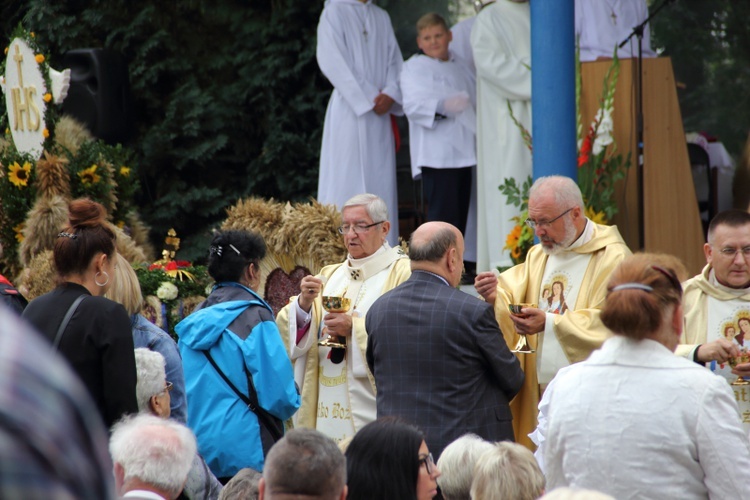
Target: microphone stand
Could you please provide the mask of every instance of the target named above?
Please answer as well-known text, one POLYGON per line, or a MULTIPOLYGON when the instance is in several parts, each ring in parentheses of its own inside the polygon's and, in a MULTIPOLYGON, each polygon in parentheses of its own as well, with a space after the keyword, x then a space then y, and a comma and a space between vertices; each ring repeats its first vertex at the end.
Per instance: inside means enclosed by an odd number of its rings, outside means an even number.
POLYGON ((641 245, 641 249, 645 249, 645 216, 644 193, 644 147, 643 132, 644 128, 643 111, 642 80, 643 76, 642 61, 642 50, 643 36, 646 25, 656 16, 661 9, 675 0, 663 0, 650 14, 642 23, 634 27, 630 35, 618 45, 618 49, 623 48, 634 36, 637 37, 638 48, 636 62, 636 69, 637 75, 636 86, 636 155, 638 163, 637 168, 639 224, 639 240, 641 245))

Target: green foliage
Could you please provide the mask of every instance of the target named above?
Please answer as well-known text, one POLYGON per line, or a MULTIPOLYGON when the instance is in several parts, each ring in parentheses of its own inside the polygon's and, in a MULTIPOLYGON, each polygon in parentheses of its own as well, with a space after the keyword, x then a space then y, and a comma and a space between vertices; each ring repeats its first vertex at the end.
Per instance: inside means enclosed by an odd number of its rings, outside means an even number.
POLYGON ((750 125, 750 69, 750 25, 747 21, 750 16, 750 2, 731 0, 684 0, 670 4, 657 15, 652 24, 652 46, 664 50, 662 55, 671 57, 676 79, 685 85, 679 92, 681 110, 686 131, 706 131, 719 137, 733 155, 738 156, 746 139, 750 125))
MULTIPOLYGON (((19 153, 13 147, 11 151, 6 151, 0 158, 0 165, 2 169, 0 173, 0 215, 0 243, 3 249, 2 258, 4 262, 16 262, 18 254, 18 244, 23 240, 22 229, 26 214, 31 209, 36 193, 35 183, 36 177, 36 162, 31 156, 19 153)), ((7 268, 4 272, 8 272, 7 268)))
POLYGON ((58 54, 79 47, 104 47, 122 52, 129 65, 134 111, 138 125, 132 145, 141 160, 140 179, 143 190, 138 200, 145 220, 152 225, 154 239, 173 226, 185 238, 181 256, 190 259, 203 255, 210 229, 224 219, 226 209, 243 196, 254 195, 301 201, 315 192, 322 123, 330 87, 320 73, 315 60, 315 31, 323 3, 286 0, 249 4, 230 0, 165 3, 148 0, 87 2, 81 11, 47 0, 27 0, 27 20, 58 54))

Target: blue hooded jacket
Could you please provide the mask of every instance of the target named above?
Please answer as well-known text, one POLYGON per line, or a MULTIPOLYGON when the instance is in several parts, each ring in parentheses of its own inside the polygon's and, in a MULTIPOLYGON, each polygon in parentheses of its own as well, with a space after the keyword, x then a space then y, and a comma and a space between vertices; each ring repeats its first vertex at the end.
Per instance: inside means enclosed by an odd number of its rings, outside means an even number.
POLYGON ((176 326, 183 363, 188 404, 188 425, 197 437, 199 451, 216 477, 230 477, 246 466, 262 472, 264 459, 257 416, 239 398, 210 364, 202 351, 208 350, 217 364, 238 390, 244 394, 249 392, 244 366, 251 374, 257 393, 260 406, 274 416, 282 420, 290 418, 299 407, 301 400, 294 383, 293 370, 270 307, 252 290, 237 283, 221 283, 216 285, 208 299, 194 312, 176 326))

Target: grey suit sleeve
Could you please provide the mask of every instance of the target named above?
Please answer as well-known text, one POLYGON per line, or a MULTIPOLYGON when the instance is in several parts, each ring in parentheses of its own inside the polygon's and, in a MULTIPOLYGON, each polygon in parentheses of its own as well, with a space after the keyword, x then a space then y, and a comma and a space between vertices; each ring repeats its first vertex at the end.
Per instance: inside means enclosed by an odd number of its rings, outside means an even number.
POLYGON ((508 348, 498 324, 492 307, 487 307, 477 320, 474 329, 478 348, 486 360, 491 371, 500 388, 504 391, 509 401, 520 391, 524 380, 524 373, 517 358, 508 348))

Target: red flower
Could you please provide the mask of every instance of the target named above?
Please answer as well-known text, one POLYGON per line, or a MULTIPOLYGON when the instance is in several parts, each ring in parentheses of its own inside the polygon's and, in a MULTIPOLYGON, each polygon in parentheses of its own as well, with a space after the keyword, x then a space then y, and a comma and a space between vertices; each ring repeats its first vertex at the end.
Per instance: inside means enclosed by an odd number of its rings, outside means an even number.
POLYGON ((162 269, 163 266, 159 263, 152 263, 148 268, 149 272, 150 271, 157 269, 162 269))
POLYGON ((167 271, 171 271, 179 269, 178 268, 178 266, 176 262, 175 261, 172 261, 168 262, 165 268, 167 271))
POLYGON ((180 268, 184 268, 191 267, 191 263, 189 261, 181 260, 177 260, 175 261, 179 269, 180 268))

